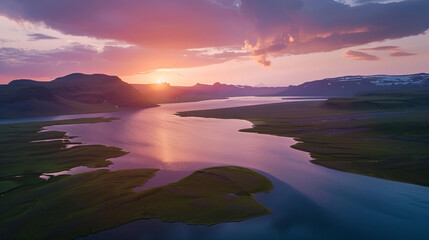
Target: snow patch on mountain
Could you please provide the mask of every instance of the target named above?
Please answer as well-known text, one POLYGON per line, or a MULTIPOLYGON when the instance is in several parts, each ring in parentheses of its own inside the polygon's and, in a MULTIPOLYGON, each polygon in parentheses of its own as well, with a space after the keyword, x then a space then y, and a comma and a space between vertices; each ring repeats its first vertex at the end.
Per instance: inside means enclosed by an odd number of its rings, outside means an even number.
POLYGON ((363 76, 348 76, 331 79, 336 80, 340 82, 355 82, 359 83, 363 81, 367 81, 377 86, 390 86, 413 85, 429 85, 429 74, 415 74, 413 75, 385 75, 363 76))

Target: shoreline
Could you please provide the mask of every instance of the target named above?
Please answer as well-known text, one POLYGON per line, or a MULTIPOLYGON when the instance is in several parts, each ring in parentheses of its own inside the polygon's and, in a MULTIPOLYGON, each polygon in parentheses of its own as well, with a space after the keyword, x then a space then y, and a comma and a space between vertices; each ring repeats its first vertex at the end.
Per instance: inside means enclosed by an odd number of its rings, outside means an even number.
POLYGON ((297 103, 278 103, 240 107, 180 112, 176 114, 183 117, 197 117, 227 119, 236 119, 247 120, 253 124, 252 128, 239 131, 274 135, 294 138, 298 143, 291 147, 298 150, 309 152, 312 158, 311 163, 337 170, 390 180, 415 184, 429 187, 426 167, 424 159, 429 153, 424 146, 424 139, 419 140, 424 131, 419 131, 419 127, 425 126, 425 121, 429 119, 428 108, 412 111, 385 109, 343 109, 327 108, 323 106, 324 102, 316 102, 310 101, 297 103), (406 142, 397 136, 414 131, 416 136, 409 135, 406 142), (413 155, 414 161, 405 161, 399 158, 413 155))
POLYGON ((193 225, 205 225, 209 226, 220 223, 241 221, 272 213, 269 209, 255 199, 253 195, 259 193, 269 193, 273 188, 272 182, 259 173, 242 167, 224 166, 203 169, 194 172, 179 181, 139 191, 133 190, 146 184, 160 170, 147 168, 110 171, 106 169, 100 170, 95 168, 110 166, 112 162, 108 160, 127 154, 119 148, 100 145, 78 145, 67 148, 73 138, 63 131, 39 131, 47 126, 75 124, 93 124, 118 120, 117 118, 83 118, 77 119, 39 122, 19 123, 0 125, 0 144, 7 147, 9 151, 0 153, 0 163, 2 167, 0 173, 0 224, 5 227, 0 230, 0 235, 7 238, 26 239, 30 236, 35 239, 56 238, 72 239, 123 225, 141 219, 160 219, 166 222, 183 222, 193 225), (39 178, 44 172, 66 170, 79 166, 85 166, 93 169, 92 171, 70 175, 53 176, 47 179, 39 178), (66 227, 73 225, 73 230, 66 227))

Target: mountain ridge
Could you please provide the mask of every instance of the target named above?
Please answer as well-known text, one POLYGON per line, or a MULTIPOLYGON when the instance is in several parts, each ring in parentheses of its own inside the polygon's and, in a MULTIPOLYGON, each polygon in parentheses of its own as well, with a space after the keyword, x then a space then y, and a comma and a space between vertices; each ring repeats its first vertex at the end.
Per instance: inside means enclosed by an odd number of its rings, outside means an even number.
POLYGON ((168 84, 133 84, 132 86, 142 93, 150 98, 152 102, 161 103, 188 102, 215 99, 222 99, 231 97, 250 96, 272 96, 277 94, 286 89, 286 87, 255 87, 240 85, 225 84, 218 82, 211 85, 198 83, 192 86, 172 86, 168 84))
POLYGON ((9 84, 0 86, 0 118, 22 117, 46 115, 73 114, 84 113, 107 112, 115 111, 123 109, 153 107, 157 105, 151 102, 130 85, 122 81, 119 77, 100 74, 94 74, 90 75, 78 73, 74 73, 53 80, 48 82, 43 82, 26 79, 13 80, 9 84))
POLYGON ((383 91, 391 91, 422 90, 429 90, 429 73, 416 73, 418 74, 398 75, 355 75, 330 78, 306 82, 295 86, 290 86, 284 91, 277 94, 280 96, 353 96, 358 94, 362 94, 366 92, 383 91))
POLYGON ((5 85, 0 85, 0 118, 8 118, 87 113, 109 112, 127 109, 153 107, 161 103, 187 102, 245 96, 305 96, 348 97, 371 92, 406 91, 429 91, 429 74, 423 73, 404 75, 371 75, 363 76, 359 75, 330 78, 306 82, 296 86, 280 87, 254 87, 242 85, 231 85, 218 82, 212 85, 198 83, 191 87, 177 86, 171 86, 167 83, 159 84, 129 84, 123 81, 119 77, 101 74, 91 74, 73 73, 47 82, 37 81, 29 79, 16 79, 5 85))

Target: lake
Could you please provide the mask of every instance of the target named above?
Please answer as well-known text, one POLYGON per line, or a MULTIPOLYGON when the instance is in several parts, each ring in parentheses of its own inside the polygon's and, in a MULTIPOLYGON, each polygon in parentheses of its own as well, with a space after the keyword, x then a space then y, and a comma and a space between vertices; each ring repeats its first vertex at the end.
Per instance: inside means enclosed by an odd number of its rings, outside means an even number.
MULTIPOLYGON (((112 229, 87 236, 82 239, 270 239, 429 239, 429 188, 425 187, 379 179, 331 170, 311 163, 309 154, 290 148, 296 142, 291 138, 240 132, 238 130, 252 127, 252 123, 241 120, 226 120, 175 116, 176 112, 183 111, 240 106, 289 101, 301 101, 297 99, 283 100, 279 97, 241 97, 236 98, 187 103, 165 104, 160 107, 141 110, 99 114, 91 114, 22 119, 16 121, 48 120, 98 116, 117 117, 121 120, 106 123, 54 126, 46 129, 66 131, 72 136, 80 136, 75 141, 80 141, 86 144, 100 144, 119 147, 130 153, 122 157, 111 160, 115 163, 108 168, 113 170, 135 168, 160 168, 160 172, 144 186, 136 191, 177 181, 196 170, 209 167, 234 165, 254 169, 268 177, 274 182, 275 188, 271 194, 260 194, 255 197, 272 210, 272 214, 240 222, 219 224, 214 226, 192 226, 182 223, 164 223, 159 220, 140 220, 112 229)), ((67 173, 76 173, 92 170, 78 166, 67 173)))

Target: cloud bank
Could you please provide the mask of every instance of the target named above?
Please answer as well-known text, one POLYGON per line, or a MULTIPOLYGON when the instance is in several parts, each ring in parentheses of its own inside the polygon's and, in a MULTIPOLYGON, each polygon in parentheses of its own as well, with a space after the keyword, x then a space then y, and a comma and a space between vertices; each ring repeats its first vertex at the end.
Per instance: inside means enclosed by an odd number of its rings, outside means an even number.
MULTIPOLYGON (((211 64, 242 57, 242 54, 232 54, 225 58, 202 57, 195 53, 190 53, 186 49, 223 47, 242 48, 249 51, 248 55, 263 65, 270 66, 272 57, 330 51, 362 45, 368 43, 422 34, 429 28, 429 0, 407 0, 398 2, 386 1, 348 1, 348 4, 332 0, 200 0, 95 0, 91 1, 79 0, 41 0, 37 1, 19 0, 0 0, 0 14, 14 20, 31 22, 41 24, 66 34, 119 41, 132 45, 139 50, 132 54, 134 58, 139 59, 138 63, 127 68, 118 60, 131 53, 129 48, 105 48, 103 52, 87 51, 88 56, 78 61, 74 58, 84 56, 78 51, 73 59, 61 59, 64 55, 64 49, 59 49, 48 52, 32 52, 30 58, 16 58, 15 65, 30 65, 35 58, 54 62, 56 57, 60 58, 60 62, 70 61, 71 65, 91 59, 95 60, 94 67, 108 56, 108 61, 126 73, 133 74, 140 65, 142 71, 150 67, 158 67, 162 68, 211 64), (163 61, 155 55, 166 57, 163 61)), ((371 58, 358 51, 349 51, 345 54, 350 57, 371 58)), ((0 69, 11 67, 11 61, 1 60, 0 69)), ((16 51, 24 55, 30 54, 19 49, 3 50, 3 56, 9 51, 16 51)), ((406 52, 394 51, 391 56, 405 56, 406 52)), ((76 49, 71 45, 67 51, 76 49)))

